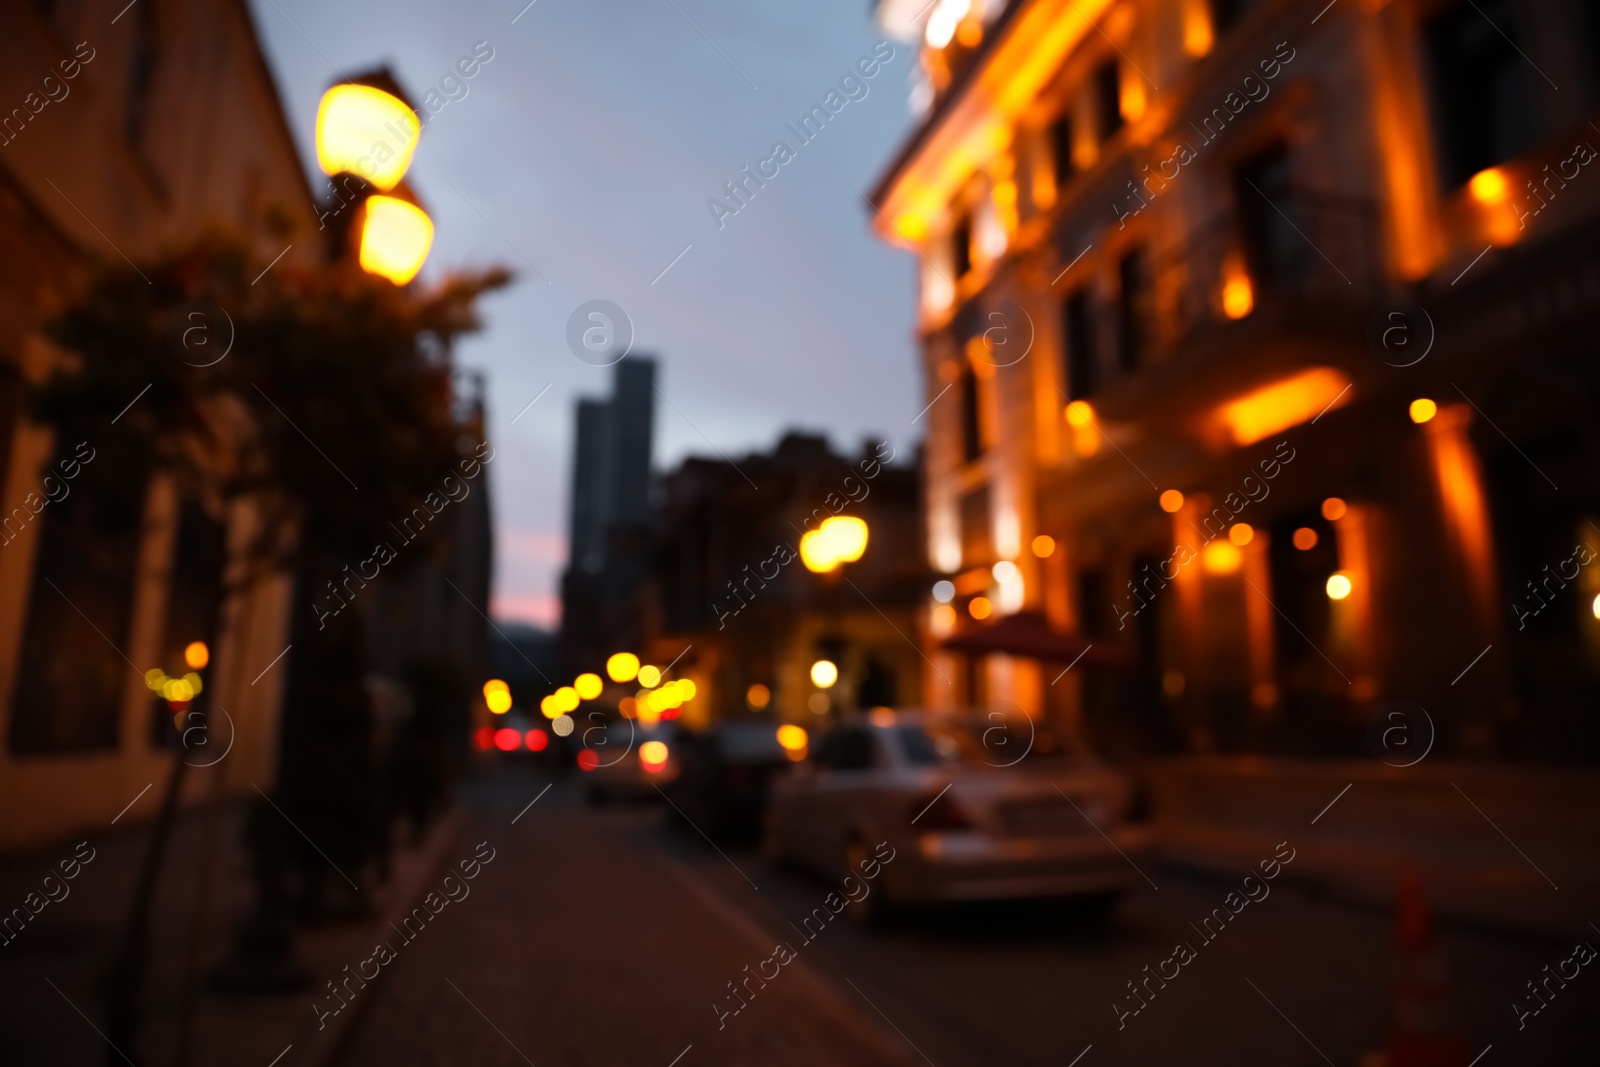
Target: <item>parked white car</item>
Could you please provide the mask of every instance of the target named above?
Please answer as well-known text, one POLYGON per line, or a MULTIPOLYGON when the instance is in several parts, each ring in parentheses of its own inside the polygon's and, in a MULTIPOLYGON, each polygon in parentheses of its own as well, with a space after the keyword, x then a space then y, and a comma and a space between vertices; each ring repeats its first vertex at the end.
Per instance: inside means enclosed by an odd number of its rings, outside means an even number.
POLYGON ((1145 883, 1138 867, 1149 847, 1146 828, 1128 821, 1134 788, 1128 778, 1027 720, 990 714, 955 718, 878 709, 869 718, 839 726, 816 744, 807 759, 773 784, 763 845, 767 856, 839 878, 882 841, 894 848, 894 859, 884 864, 876 896, 887 904, 1074 895, 1109 896, 1145 883))

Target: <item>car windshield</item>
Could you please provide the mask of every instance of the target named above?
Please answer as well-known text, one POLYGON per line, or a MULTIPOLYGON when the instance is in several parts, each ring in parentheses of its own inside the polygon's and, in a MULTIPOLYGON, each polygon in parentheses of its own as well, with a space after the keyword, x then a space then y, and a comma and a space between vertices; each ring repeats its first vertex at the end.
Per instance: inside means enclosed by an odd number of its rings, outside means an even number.
POLYGON ((1049 727, 1021 718, 997 715, 987 719, 951 720, 932 722, 926 725, 902 724, 893 728, 906 759, 917 767, 959 762, 979 767, 1003 768, 1025 763, 1030 766, 1047 761, 1080 761, 1085 758, 1083 751, 1049 727))

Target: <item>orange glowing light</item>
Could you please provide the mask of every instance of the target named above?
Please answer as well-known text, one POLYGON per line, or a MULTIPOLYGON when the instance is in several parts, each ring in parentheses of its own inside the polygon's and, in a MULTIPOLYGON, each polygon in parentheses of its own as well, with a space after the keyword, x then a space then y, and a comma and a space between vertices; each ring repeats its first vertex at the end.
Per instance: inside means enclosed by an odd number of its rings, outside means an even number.
POLYGON ((637 701, 635 697, 627 696, 620 699, 618 703, 619 711, 625 718, 632 719, 637 716, 637 701))
POLYGON ((1302 551, 1308 551, 1317 545, 1319 538, 1317 533, 1314 529, 1307 527, 1300 527, 1293 532, 1292 541, 1295 548, 1302 551))
POLYGON ((1241 547, 1247 545, 1253 540, 1255 530, 1247 523, 1237 523, 1230 528, 1228 534, 1229 541, 1233 544, 1241 547))
POLYGON ((1185 53, 1192 57, 1198 58, 1210 53, 1214 43, 1214 34, 1209 7, 1203 0, 1189 0, 1185 7, 1183 22, 1183 45, 1185 53))
POLYGON ((1069 425, 1081 429, 1092 425, 1095 418, 1094 410, 1088 402, 1083 400, 1074 400, 1065 407, 1065 417, 1069 425))
POLYGON ((776 728, 776 739, 781 747, 789 751, 803 750, 808 742, 808 733, 804 728, 793 724, 784 724, 776 728))
POLYGON ((972 598, 968 606, 969 614, 975 619, 982 620, 988 618, 992 613, 993 607, 988 598, 981 596, 972 598))
POLYGON ((1168 489, 1160 494, 1159 503, 1162 510, 1168 513, 1175 513, 1182 508, 1184 501, 1184 495, 1176 489, 1168 489))
POLYGON ((1031 547, 1035 556, 1039 558, 1048 558, 1053 554, 1056 548, 1056 543, 1053 537, 1045 534, 1039 534, 1032 540, 1031 547))
POLYGON ((666 764, 669 754, 668 745, 656 739, 642 743, 639 750, 639 757, 641 762, 647 770, 658 771, 666 764))
POLYGON ((1217 540, 1207 544, 1202 554, 1202 561, 1206 572, 1215 575, 1226 575, 1238 572, 1242 564, 1243 557, 1238 547, 1228 541, 1217 540))
POLYGON ((1428 398, 1418 398, 1409 404, 1409 414, 1412 421, 1417 424, 1424 424, 1434 418, 1438 410, 1436 402, 1428 398))
POLYGON ((933 610, 931 620, 932 629, 937 636, 944 636, 953 631, 958 617, 953 606, 948 604, 939 604, 933 610))
POLYGON ((186 646, 183 654, 186 665, 195 670, 205 669, 209 661, 209 649, 204 641, 195 641, 186 646))
POLYGON ((1241 256, 1230 254, 1223 263, 1223 287, 1221 297, 1223 312, 1229 319, 1240 320, 1251 313, 1254 303, 1253 286, 1241 256))
POLYGON ((855 562, 861 558, 868 543, 869 531, 866 523, 859 518, 851 516, 833 516, 824 520, 816 530, 808 531, 802 535, 799 546, 802 561, 807 569, 815 573, 827 573, 837 569, 842 563, 855 562))
POLYGON ((1144 115, 1147 105, 1147 98, 1144 83, 1139 79, 1127 76, 1121 85, 1119 106, 1123 117, 1130 123, 1136 122, 1144 115))
POLYGON ((1509 184, 1504 174, 1500 169, 1492 167, 1476 173, 1469 181, 1469 191, 1474 199, 1487 206, 1498 204, 1506 199, 1509 189, 1509 184))
POLYGON ((1326 586, 1326 593, 1330 599, 1337 601, 1346 599, 1351 593, 1353 586, 1350 578, 1342 572, 1336 572, 1327 579, 1326 586))
POLYGON ((1343 518, 1347 511, 1347 505, 1343 499, 1336 497, 1329 497, 1322 502, 1321 513, 1326 520, 1332 522, 1343 518))
POLYGON ((1220 406, 1217 413, 1236 445, 1245 446, 1319 416, 1323 412, 1349 403, 1351 382, 1342 372, 1326 367, 1314 367, 1270 384, 1220 406))
POLYGON ((325 93, 319 105, 315 129, 315 138, 319 166, 329 175, 348 172, 365 178, 381 191, 388 191, 398 183, 408 169, 418 141, 418 116, 397 97, 370 86, 340 83, 325 93))
POLYGON ((771 696, 770 689, 765 685, 757 683, 750 686, 746 693, 746 704, 752 710, 759 711, 765 709, 769 704, 771 696))

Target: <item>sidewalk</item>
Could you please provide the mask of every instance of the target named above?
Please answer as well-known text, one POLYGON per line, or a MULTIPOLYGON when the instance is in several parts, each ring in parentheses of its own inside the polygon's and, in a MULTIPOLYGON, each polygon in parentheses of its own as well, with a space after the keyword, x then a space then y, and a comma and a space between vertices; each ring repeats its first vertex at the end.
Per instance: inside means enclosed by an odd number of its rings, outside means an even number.
MULTIPOLYGON (((175 1065, 187 971, 195 974, 192 1031, 184 1067, 268 1067, 318 1067, 329 1062, 371 996, 362 997, 319 1030, 311 1001, 326 982, 369 955, 390 921, 409 909, 440 876, 440 866, 454 859, 464 820, 458 810, 438 820, 421 843, 396 849, 390 882, 382 885, 371 872, 348 872, 370 893, 374 916, 366 921, 297 930, 296 955, 314 974, 317 987, 281 995, 240 997, 208 991, 204 978, 231 945, 234 931, 251 900, 249 874, 240 834, 241 808, 232 806, 216 813, 209 905, 199 915, 199 874, 207 829, 206 812, 187 813, 175 827, 154 900, 151 928, 151 961, 143 979, 139 1049, 121 1049, 142 1067, 175 1065)), ((111 1053, 96 1028, 104 1029, 96 986, 121 938, 151 826, 137 824, 88 842, 95 851, 59 902, 50 903, 0 951, 0 998, 11 1021, 0 1029, 0 1064, 103 1064, 111 1053)), ((0 865, 0 908, 19 906, 74 849, 74 842, 0 865)))
POLYGON ((1343 898, 1384 907, 1392 906, 1400 871, 1409 864, 1420 872, 1434 910, 1445 919, 1567 942, 1597 936, 1588 921, 1600 921, 1600 776, 1570 771, 1441 762, 1400 770, 1365 761, 1290 761, 1241 756, 1155 760, 1141 770, 1153 797, 1157 854, 1170 865, 1233 877, 1271 855, 1278 842, 1288 841, 1298 854, 1285 874, 1343 898))

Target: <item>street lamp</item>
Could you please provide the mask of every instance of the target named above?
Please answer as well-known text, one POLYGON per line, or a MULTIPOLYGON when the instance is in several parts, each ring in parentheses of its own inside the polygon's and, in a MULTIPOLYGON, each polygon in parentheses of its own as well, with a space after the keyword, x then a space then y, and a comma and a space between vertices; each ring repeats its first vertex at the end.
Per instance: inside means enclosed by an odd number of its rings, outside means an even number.
POLYGON ((799 546, 801 558, 807 569, 815 573, 830 573, 842 564, 859 560, 863 555, 868 542, 868 526, 862 519, 850 516, 835 516, 825 519, 818 529, 802 534, 799 546))
POLYGON ((404 99, 397 82, 383 69, 355 81, 333 85, 324 95, 319 106, 316 127, 316 146, 319 165, 329 176, 353 175, 386 195, 366 195, 358 220, 357 259, 362 269, 402 286, 418 274, 431 248, 434 226, 403 179, 413 158, 421 130, 416 114, 404 99))

